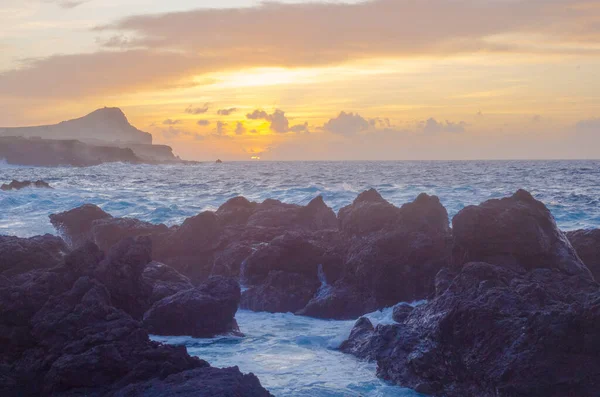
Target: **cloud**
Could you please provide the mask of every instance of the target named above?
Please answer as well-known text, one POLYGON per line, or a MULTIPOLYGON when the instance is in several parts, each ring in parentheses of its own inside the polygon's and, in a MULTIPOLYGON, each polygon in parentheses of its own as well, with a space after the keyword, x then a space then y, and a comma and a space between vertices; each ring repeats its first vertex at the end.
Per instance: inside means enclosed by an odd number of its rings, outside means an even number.
POLYGON ((227 125, 227 123, 220 121, 218 121, 216 125, 215 132, 216 135, 221 136, 225 135, 225 128, 227 125))
POLYGON ((257 110, 259 109, 253 111, 253 112, 246 115, 247 118, 252 120, 267 119, 269 118, 269 114, 266 112, 262 110, 257 110))
POLYGON ((294 125, 290 127, 289 120, 285 115, 284 111, 280 109, 275 109, 273 113, 270 114, 263 110, 258 109, 246 115, 247 119, 254 120, 265 120, 269 122, 271 131, 278 133, 299 132, 308 132, 308 124, 306 123, 298 125, 294 125))
POLYGON ((354 135, 362 131, 366 131, 370 125, 369 121, 368 121, 357 113, 347 113, 343 111, 335 118, 331 119, 323 125, 323 129, 336 134, 348 136, 354 135))
POLYGON ((600 137, 600 118, 593 118, 591 119, 583 120, 578 122, 575 127, 576 127, 576 131, 580 132, 589 133, 597 133, 600 137))
POLYGON ((465 127, 469 124, 463 121, 457 122, 452 122, 447 120, 444 122, 438 122, 435 118, 430 118, 426 120, 419 123, 419 125, 423 132, 429 134, 435 134, 443 132, 456 133, 461 133, 465 131, 465 127))
POLYGON ((310 133, 309 129, 308 124, 306 121, 304 124, 295 125, 289 128, 291 132, 299 133, 303 133, 308 134, 310 133))
POLYGON ((180 120, 167 119, 162 122, 163 125, 175 125, 180 124, 183 122, 180 120))
POLYGON ((244 123, 238 122, 237 123, 235 131, 236 136, 237 135, 241 135, 245 134, 247 130, 243 124, 244 123))
MULTIPOLYGON (((195 83, 197 76, 247 67, 297 67, 326 66, 367 59, 443 56, 493 52, 518 54, 599 55, 597 44, 600 40, 600 27, 596 19, 598 7, 593 0, 513 0, 459 1, 371 0, 351 4, 342 2, 314 2, 295 4, 268 2, 252 7, 241 8, 199 9, 189 11, 131 16, 94 29, 96 33, 107 38, 100 39, 107 50, 27 60, 24 65, 0 75, 0 92, 7 96, 74 97, 131 92, 195 83), (110 37, 129 37, 125 41, 110 37)), ((79 1, 58 1, 66 7, 79 5, 79 1)))
POLYGON ((171 126, 167 127, 169 128, 162 128, 157 130, 164 138, 169 139, 174 139, 183 137, 187 136, 192 137, 196 135, 195 133, 184 130, 171 126))
POLYGON ((206 126, 210 125, 210 121, 208 120, 198 120, 197 123, 197 125, 202 126, 206 126))
POLYGON ((235 108, 230 108, 226 109, 219 109, 217 112, 218 115, 227 116, 237 111, 239 109, 235 108))
POLYGON ((50 3, 54 3, 56 4, 62 8, 69 9, 71 9, 88 2, 92 0, 46 0, 44 1, 50 3))
POLYGON ((209 104, 207 103, 206 103, 202 106, 204 107, 193 107, 192 105, 188 106, 185 110, 186 113, 191 114, 197 115, 199 114, 203 114, 207 112, 209 108, 209 104))

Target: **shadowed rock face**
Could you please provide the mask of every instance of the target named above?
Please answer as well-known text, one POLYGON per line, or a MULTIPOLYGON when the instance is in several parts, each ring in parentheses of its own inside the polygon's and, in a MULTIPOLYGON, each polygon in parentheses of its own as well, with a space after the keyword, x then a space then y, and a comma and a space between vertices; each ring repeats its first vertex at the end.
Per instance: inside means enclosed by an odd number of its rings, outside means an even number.
POLYGON ((93 241, 92 232, 92 225, 94 221, 99 220, 112 218, 112 216, 101 209, 97 206, 92 204, 86 204, 71 210, 57 214, 53 214, 49 216, 51 223, 70 246, 74 249, 79 247, 87 241, 93 241))
MULTIPOLYGON (((63 265, 16 275, 0 283, 0 394, 4 396, 45 396, 168 395, 179 392, 189 393, 195 388, 198 395, 248 396, 269 396, 255 376, 241 374, 237 368, 222 369, 212 368, 204 361, 189 356, 184 347, 166 346, 149 340, 147 332, 141 324, 124 311, 114 306, 116 302, 131 312, 134 306, 124 303, 125 294, 130 294, 131 301, 136 302, 134 294, 140 282, 140 268, 148 259, 148 238, 127 239, 113 247, 106 256, 92 243, 87 243, 66 257, 63 265)), ((216 296, 226 292, 220 284, 206 287, 206 293, 216 296)), ((179 278, 168 271, 170 278, 179 278)), ((165 280, 155 275, 152 279, 165 280)))
POLYGON ((596 396, 600 383, 600 288, 583 265, 543 204, 535 200, 527 192, 519 191, 510 198, 485 202, 479 206, 466 208, 454 218, 454 269, 443 269, 436 278, 436 296, 427 303, 395 316, 398 324, 373 326, 366 318, 358 321, 349 339, 341 345, 341 351, 378 362, 377 374, 384 379, 435 396, 463 396, 468 395, 488 397, 533 396, 596 396), (466 260, 484 258, 489 262, 462 262, 466 260))
POLYGON ((3 184, 0 186, 0 190, 7 191, 14 190, 18 190, 29 187, 40 188, 52 189, 50 185, 46 182, 42 180, 34 181, 36 182, 30 181, 21 181, 13 180, 8 184, 3 184))
POLYGON ((589 269, 597 281, 600 280, 600 229, 595 229, 593 230, 579 230, 568 232, 567 231, 566 236, 576 251, 578 255, 583 262, 589 269))
POLYGON ((240 332, 234 317, 238 308, 240 297, 240 288, 238 282, 230 278, 218 277, 212 277, 204 284, 196 288, 182 291, 158 301, 144 314, 143 324, 151 333, 161 335, 188 335, 196 337, 211 337, 215 335, 233 332, 240 332))
POLYGON ((10 236, 0 236, 0 273, 8 276, 27 272, 31 270, 45 268, 51 268, 60 265, 64 262, 64 258, 69 251, 67 246, 61 238, 47 234, 43 236, 38 236, 26 239, 10 236))
POLYGON ((10 164, 53 167, 70 165, 80 167, 92 166, 112 162, 139 163, 144 162, 129 148, 123 148, 115 146, 101 146, 84 143, 77 140, 66 140, 30 139, 14 136, 0 137, 0 157, 10 164))
POLYGON ((589 270, 582 263, 564 234, 560 231, 548 209, 524 190, 519 190, 511 197, 498 200, 489 200, 478 206, 469 206, 460 211, 453 219, 454 251, 454 262, 458 265, 471 261, 484 261, 522 270, 530 270, 534 268, 554 268, 570 274, 590 274, 589 270))
POLYGON ((182 225, 169 228, 132 219, 114 218, 94 206, 84 206, 64 213, 51 216, 51 221, 68 239, 79 242, 89 238, 106 251, 121 238, 148 235, 153 242, 155 259, 181 272, 195 284, 201 283, 212 275, 239 277, 241 283, 250 287, 243 301, 244 307, 269 311, 296 311, 301 314, 326 318, 350 318, 403 301, 422 300, 433 293, 435 273, 449 262, 451 241, 447 213, 436 196, 420 195, 414 201, 399 208, 387 202, 374 189, 360 194, 353 204, 341 210, 338 218, 319 196, 303 206, 268 199, 261 203, 251 202, 242 197, 231 198, 215 212, 206 211, 185 220, 182 225))

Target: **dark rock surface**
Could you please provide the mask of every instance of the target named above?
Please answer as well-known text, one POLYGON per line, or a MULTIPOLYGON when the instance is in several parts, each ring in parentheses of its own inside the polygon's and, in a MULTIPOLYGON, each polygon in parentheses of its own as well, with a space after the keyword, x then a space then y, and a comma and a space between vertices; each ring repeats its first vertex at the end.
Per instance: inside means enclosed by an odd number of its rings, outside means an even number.
POLYGON ((250 288, 243 293, 240 304, 240 308, 256 311, 263 311, 275 313, 282 312, 295 312, 304 308, 318 290, 320 285, 316 278, 310 278, 304 275, 297 273, 276 270, 270 272, 264 282, 258 286, 250 288))
POLYGON ((377 361, 377 375, 387 380, 434 396, 480 396, 485 397, 542 396, 597 396, 600 385, 600 288, 583 265, 543 204, 535 200, 527 192, 519 191, 510 198, 485 202, 479 206, 464 208, 454 219, 454 270, 441 270, 436 280, 436 297, 399 317, 399 324, 374 326, 365 319, 359 320, 349 339, 340 346, 343 351, 360 357, 377 361), (491 262, 463 262, 474 259, 491 262))
POLYGON ((141 163, 142 161, 130 148, 102 145, 102 146, 85 143, 78 140, 59 140, 28 138, 13 136, 4 137, 0 136, 0 158, 4 158, 8 164, 55 167, 67 165, 81 167, 92 166, 112 162, 141 163))
POLYGON ((595 229, 591 230, 579 230, 567 232, 566 235, 568 239, 580 258, 591 272, 596 280, 600 282, 600 229, 595 229))
POLYGON ((571 274, 590 274, 589 270, 583 265, 566 237, 558 228, 551 214, 544 204, 534 199, 531 194, 523 190, 519 190, 511 197, 489 200, 477 206, 469 206, 460 211, 452 220, 454 241, 453 258, 456 265, 474 261, 483 261, 517 269, 530 270, 534 268, 552 268, 571 274))
POLYGON ((0 273, 8 276, 27 272, 34 269, 51 268, 60 265, 64 262, 64 257, 68 254, 69 249, 61 238, 47 234, 43 236, 37 236, 25 239, 11 236, 0 236, 0 273))
POLYGON ((87 241, 93 241, 91 230, 93 222, 97 220, 108 219, 113 217, 94 204, 85 204, 85 205, 57 214, 53 214, 49 216, 51 224, 56 228, 59 233, 72 248, 78 248, 87 241))
POLYGON ((393 320, 400 323, 404 321, 410 314, 414 309, 414 307, 406 303, 401 303, 395 306, 394 305, 392 316, 393 320))
POLYGON ((21 181, 13 180, 8 184, 3 184, 0 186, 0 190, 7 191, 14 190, 18 190, 29 187, 40 188, 52 189, 50 185, 46 182, 42 180, 34 181, 21 181))
POLYGON ((148 285, 152 286, 152 291, 149 300, 150 304, 181 291, 192 289, 194 286, 188 278, 169 266, 156 261, 152 261, 146 265, 142 274, 143 279, 148 285))
POLYGON ((197 337, 210 337, 220 334, 240 332, 234 317, 238 307, 241 294, 239 284, 234 279, 217 276, 211 278, 204 284, 196 288, 182 291, 158 301, 144 314, 143 324, 151 333, 161 335, 187 335, 197 337))
POLYGON ((261 203, 252 202, 242 197, 231 198, 215 212, 207 211, 186 219, 180 226, 168 227, 125 218, 113 218, 95 206, 84 206, 64 213, 51 216, 51 221, 68 239, 80 243, 89 238, 106 251, 123 237, 149 236, 153 243, 154 259, 171 267, 188 278, 196 285, 215 275, 238 277, 241 283, 250 287, 242 301, 244 307, 268 311, 296 311, 301 314, 325 318, 355 318, 370 311, 405 301, 424 299, 435 292, 435 274, 451 260, 451 239, 447 212, 436 197, 421 194, 414 201, 398 208, 384 200, 374 189, 359 194, 352 204, 341 209, 338 218, 319 195, 304 206, 268 199, 261 203), (293 291, 287 300, 285 291, 293 291), (270 276, 273 271, 286 273, 270 276))
MULTIPOLYGON (((115 302, 130 310, 136 306, 122 303, 126 294, 134 292, 123 288, 136 288, 139 281, 141 264, 148 261, 147 238, 125 240, 114 247, 106 256, 92 243, 87 243, 66 257, 63 265, 2 278, 0 284, 0 396, 56 396, 161 395, 177 393, 190 395, 257 396, 268 396, 254 375, 243 375, 235 368, 222 369, 212 368, 204 361, 189 356, 184 347, 169 346, 150 341, 144 327, 126 312, 115 306, 115 302)), ((225 287, 220 284, 208 287, 212 295, 219 295, 225 287)))

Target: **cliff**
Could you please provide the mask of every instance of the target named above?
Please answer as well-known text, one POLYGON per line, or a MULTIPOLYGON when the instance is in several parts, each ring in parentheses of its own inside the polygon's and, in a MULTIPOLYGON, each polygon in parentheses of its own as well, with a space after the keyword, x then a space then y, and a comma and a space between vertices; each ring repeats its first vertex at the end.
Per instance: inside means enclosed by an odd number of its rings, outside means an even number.
POLYGON ((61 140, 70 139, 75 139, 81 141, 101 141, 107 143, 138 144, 152 144, 152 135, 136 128, 130 124, 122 110, 118 108, 109 108, 105 107, 97 110, 83 117, 58 123, 59 124, 41 126, 8 128, 0 128, 0 136, 8 136, 37 137, 47 139, 57 139, 61 140))
POLYGON ((91 166, 109 162, 118 162, 141 163, 142 159, 136 155, 132 149, 113 146, 100 146, 87 144, 76 140, 51 140, 36 138, 12 137, 0 137, 0 159, 4 159, 9 164, 37 166, 61 166, 65 165, 80 166, 91 166))

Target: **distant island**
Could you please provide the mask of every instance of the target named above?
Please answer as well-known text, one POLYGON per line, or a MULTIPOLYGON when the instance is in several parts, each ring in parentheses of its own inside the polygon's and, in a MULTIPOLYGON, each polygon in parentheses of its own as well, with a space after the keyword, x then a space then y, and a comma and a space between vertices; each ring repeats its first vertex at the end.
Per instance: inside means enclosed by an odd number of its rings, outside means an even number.
POLYGON ((147 163, 152 164, 186 163, 187 162, 174 155, 171 147, 164 145, 153 145, 151 133, 142 131, 131 125, 121 109, 104 107, 80 118, 61 122, 53 125, 7 128, 0 128, 0 159, 10 164, 40 166, 90 166, 110 162, 147 163))

